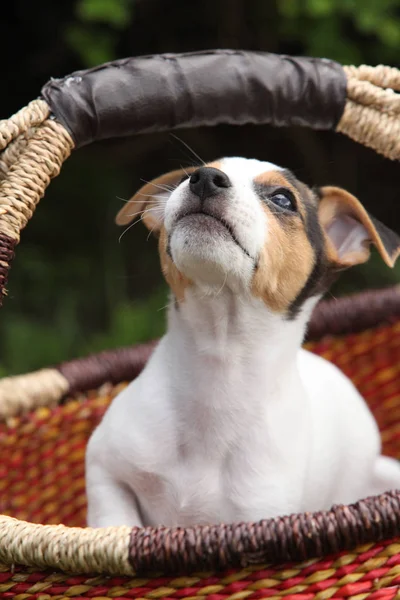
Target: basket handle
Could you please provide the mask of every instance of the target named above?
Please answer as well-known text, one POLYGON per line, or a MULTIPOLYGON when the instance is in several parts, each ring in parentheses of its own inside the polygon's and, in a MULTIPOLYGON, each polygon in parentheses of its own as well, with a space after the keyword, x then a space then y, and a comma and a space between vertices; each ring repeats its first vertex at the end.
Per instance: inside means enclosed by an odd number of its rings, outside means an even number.
POLYGON ((323 59, 299 58, 263 53, 232 50, 215 50, 182 54, 166 54, 119 60, 84 71, 79 71, 65 78, 51 81, 44 86, 42 94, 53 112, 68 131, 78 147, 103 139, 188 127, 213 126, 218 124, 269 123, 273 125, 302 125, 325 129, 335 128, 343 111, 346 92, 346 77, 339 63, 323 59))
POLYGON ((222 124, 269 123, 276 126, 291 125, 309 126, 318 129, 336 129, 394 159, 400 158, 400 97, 392 89, 400 90, 400 72, 388 67, 345 67, 325 59, 301 58, 232 50, 216 50, 176 55, 168 54, 120 60, 84 71, 79 71, 65 78, 48 82, 42 90, 42 97, 34 101, 8 120, 0 121, 0 264, 0 305, 5 292, 8 272, 20 235, 52 178, 58 174, 62 164, 74 148, 102 139, 187 127, 222 124))

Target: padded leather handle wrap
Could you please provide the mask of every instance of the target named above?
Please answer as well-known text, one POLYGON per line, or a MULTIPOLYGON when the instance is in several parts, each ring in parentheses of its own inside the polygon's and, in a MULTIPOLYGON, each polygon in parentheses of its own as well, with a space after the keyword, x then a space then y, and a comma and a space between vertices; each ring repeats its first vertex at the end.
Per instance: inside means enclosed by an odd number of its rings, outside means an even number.
POLYGON ((303 58, 234 50, 216 50, 184 54, 169 54, 123 59, 73 74, 62 79, 53 79, 43 87, 42 94, 56 119, 65 127, 78 147, 103 139, 187 127, 253 123, 260 124, 309 126, 318 129, 334 129, 343 114, 346 96, 346 77, 341 65, 326 59, 303 58))

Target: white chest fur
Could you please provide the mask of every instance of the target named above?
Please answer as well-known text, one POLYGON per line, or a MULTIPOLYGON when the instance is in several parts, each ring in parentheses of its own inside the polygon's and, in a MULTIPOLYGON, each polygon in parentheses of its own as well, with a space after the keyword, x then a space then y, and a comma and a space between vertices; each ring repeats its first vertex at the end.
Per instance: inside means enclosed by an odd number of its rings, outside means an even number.
POLYGON ((142 374, 116 398, 90 441, 87 456, 87 486, 89 502, 89 524, 95 526, 118 525, 187 525, 259 519, 305 510, 328 508, 334 502, 347 502, 390 487, 395 479, 400 486, 400 471, 391 464, 385 482, 379 483, 374 472, 379 455, 379 438, 375 424, 364 403, 354 388, 332 365, 299 349, 307 319, 312 308, 310 303, 295 321, 286 321, 270 312, 259 300, 246 301, 226 291, 211 300, 191 291, 180 308, 171 307, 168 332, 158 346, 142 374))

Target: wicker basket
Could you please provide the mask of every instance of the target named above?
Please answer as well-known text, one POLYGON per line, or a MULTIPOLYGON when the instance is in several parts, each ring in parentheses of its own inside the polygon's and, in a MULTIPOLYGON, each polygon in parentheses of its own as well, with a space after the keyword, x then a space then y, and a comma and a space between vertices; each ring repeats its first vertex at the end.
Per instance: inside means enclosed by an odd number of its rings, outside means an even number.
MULTIPOLYGON (((155 343, 151 343, 73 361, 27 375, 0 380, 0 513, 0 598, 32 599, 69 598, 172 598, 229 600, 288 597, 302 600, 338 598, 389 600, 400 597, 400 493, 394 491, 347 506, 333 507, 329 512, 295 515, 253 523, 216 525, 182 529, 121 527, 93 530, 85 528, 84 456, 87 439, 114 395, 141 371, 155 343)), ((7 273, 20 234, 47 186, 73 148, 106 137, 198 124, 268 122, 278 125, 294 123, 339 130, 393 159, 400 159, 399 110, 400 72, 386 67, 342 67, 329 61, 227 51, 167 56, 123 60, 46 84, 40 98, 0 125, 0 297, 5 293, 7 273), (219 66, 229 65, 231 77, 220 76, 219 66), (209 75, 217 72, 212 88, 209 75), (156 97, 163 98, 155 111, 156 97)), ((310 349, 333 361, 353 380, 373 410, 382 433, 384 453, 400 459, 400 290, 396 288, 321 303, 314 312, 307 343, 310 349)))

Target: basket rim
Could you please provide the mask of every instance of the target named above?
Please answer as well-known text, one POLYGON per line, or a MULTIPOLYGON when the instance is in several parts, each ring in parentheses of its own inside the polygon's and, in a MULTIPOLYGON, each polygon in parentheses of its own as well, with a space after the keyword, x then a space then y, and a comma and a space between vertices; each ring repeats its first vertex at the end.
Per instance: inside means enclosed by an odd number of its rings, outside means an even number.
POLYGON ((169 575, 208 570, 213 571, 258 565, 275 566, 323 558, 359 548, 365 544, 395 541, 400 535, 400 491, 390 491, 382 495, 368 498, 351 505, 335 505, 328 511, 295 514, 255 522, 172 528, 158 527, 131 528, 122 526, 97 529, 35 524, 0 515, 0 565, 21 565, 42 569, 56 569, 63 572, 118 575, 150 574, 157 575, 162 574, 169 575))

